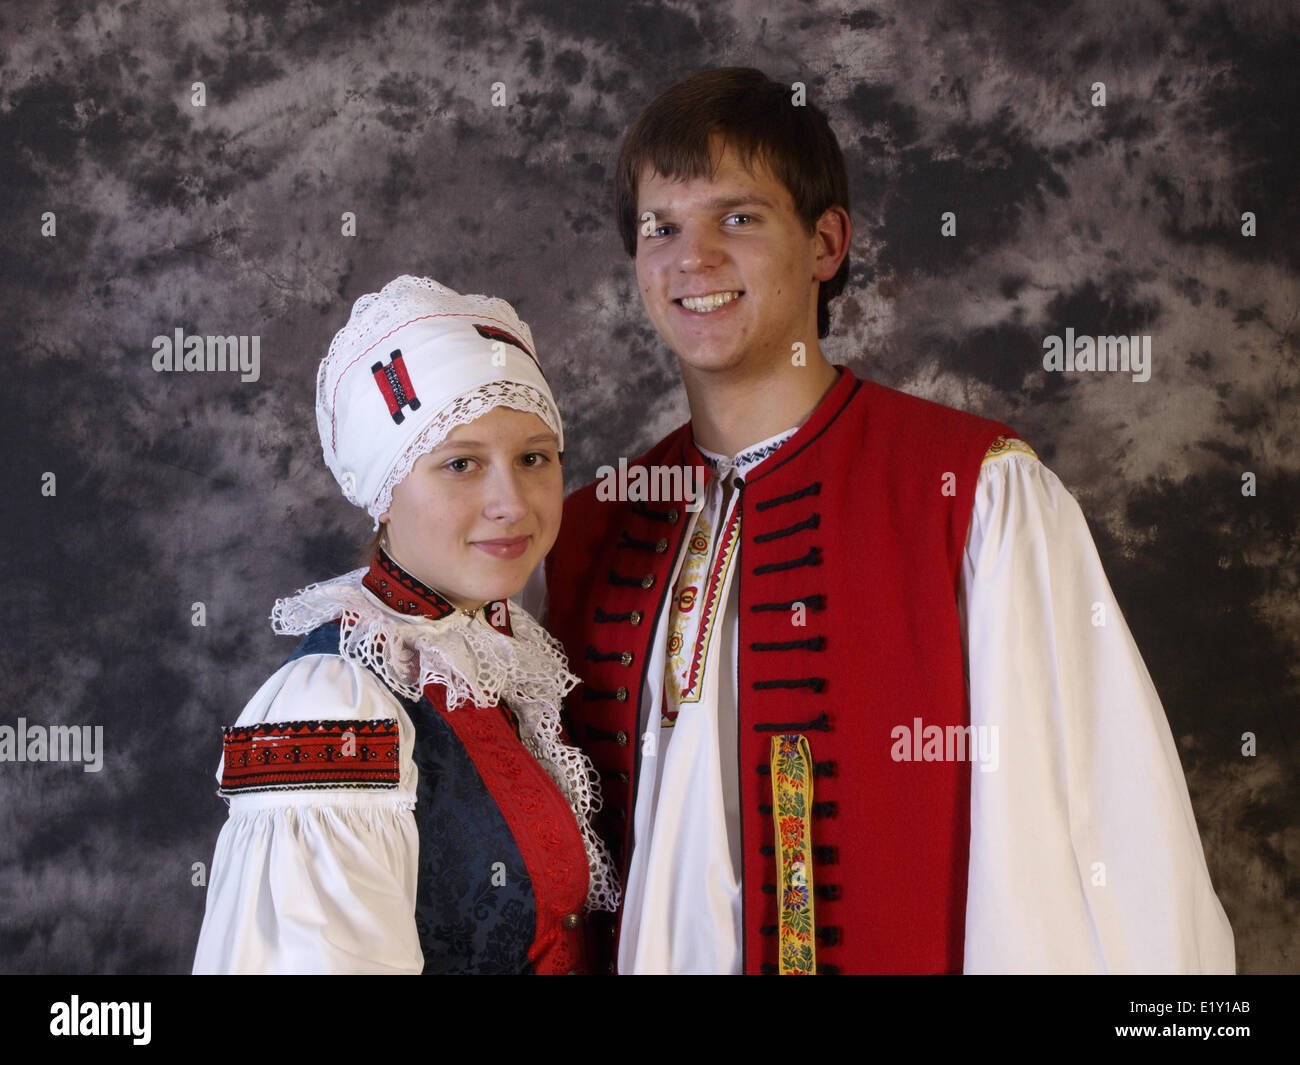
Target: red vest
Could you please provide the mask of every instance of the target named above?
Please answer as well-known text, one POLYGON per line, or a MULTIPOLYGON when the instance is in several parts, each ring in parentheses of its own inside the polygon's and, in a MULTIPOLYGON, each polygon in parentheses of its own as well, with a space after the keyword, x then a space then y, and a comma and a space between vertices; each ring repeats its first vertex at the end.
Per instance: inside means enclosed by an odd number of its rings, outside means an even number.
MULTIPOLYGON (((743 479, 737 572, 740 625, 738 675, 739 769, 743 847, 744 972, 776 970, 778 909, 771 759, 773 734, 798 733, 807 739, 815 767, 811 824, 817 971, 834 973, 939 973, 962 969, 969 834, 969 761, 893 760, 895 727, 967 726, 969 717, 957 599, 961 563, 981 461, 998 435, 1015 436, 1008 427, 864 381, 841 366, 839 380, 796 434, 743 479)), ((686 522, 681 502, 600 502, 591 484, 567 498, 561 537, 548 560, 549 628, 564 644, 572 670, 585 680, 567 699, 567 725, 600 773, 605 805, 599 828, 625 872, 640 755, 639 705, 657 619, 665 608, 686 522)), ((654 446, 634 466, 704 466, 687 424, 654 446)), ((606 963, 614 956, 617 923, 598 917, 592 936, 606 963)))

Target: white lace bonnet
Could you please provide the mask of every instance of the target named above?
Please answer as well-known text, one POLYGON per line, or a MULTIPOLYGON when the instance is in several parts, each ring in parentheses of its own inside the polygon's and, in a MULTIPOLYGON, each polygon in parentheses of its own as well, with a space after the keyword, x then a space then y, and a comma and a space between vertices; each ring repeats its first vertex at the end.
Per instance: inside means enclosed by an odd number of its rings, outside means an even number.
POLYGON ((559 411, 534 353, 531 331, 506 300, 479 295, 461 295, 431 279, 404 275, 356 301, 347 324, 335 336, 318 370, 316 411, 325 461, 349 501, 366 509, 376 519, 390 507, 392 489, 406 477, 419 457, 436 447, 456 426, 469 423, 498 405, 537 414, 564 444, 559 411))

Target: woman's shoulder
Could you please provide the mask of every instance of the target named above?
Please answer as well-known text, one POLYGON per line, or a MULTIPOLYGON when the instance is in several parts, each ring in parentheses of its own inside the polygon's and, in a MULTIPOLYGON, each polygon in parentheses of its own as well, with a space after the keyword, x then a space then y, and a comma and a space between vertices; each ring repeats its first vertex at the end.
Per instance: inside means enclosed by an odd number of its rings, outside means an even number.
POLYGON ((305 634, 296 649, 251 698, 233 725, 223 728, 223 759, 218 771, 219 793, 244 805, 290 802, 295 805, 342 801, 365 805, 405 799, 414 785, 409 746, 411 726, 398 697, 364 664, 340 653, 340 626, 337 622, 323 624, 305 634))
POLYGON ((366 720, 397 717, 398 699, 378 677, 361 663, 340 653, 340 626, 337 621, 323 624, 304 636, 295 650, 250 699, 234 725, 244 727, 265 723, 275 723, 330 717, 366 720))

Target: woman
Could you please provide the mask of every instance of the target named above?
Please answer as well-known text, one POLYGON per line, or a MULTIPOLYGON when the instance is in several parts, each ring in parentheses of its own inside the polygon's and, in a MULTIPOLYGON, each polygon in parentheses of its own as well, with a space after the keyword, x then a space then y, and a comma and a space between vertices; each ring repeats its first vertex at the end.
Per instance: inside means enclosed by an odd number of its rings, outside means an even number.
POLYGON ((225 733, 220 792, 231 812, 218 840, 194 972, 564 973, 583 969, 580 910, 617 907, 618 891, 608 854, 589 826, 600 799, 595 773, 585 755, 563 742, 559 719, 560 700, 575 683, 558 644, 507 597, 518 593, 556 538, 562 509, 562 427, 527 328, 504 300, 459 295, 431 280, 403 276, 358 301, 318 371, 317 418, 325 459, 350 502, 365 507, 382 530, 369 565, 275 603, 275 631, 304 639, 225 733))

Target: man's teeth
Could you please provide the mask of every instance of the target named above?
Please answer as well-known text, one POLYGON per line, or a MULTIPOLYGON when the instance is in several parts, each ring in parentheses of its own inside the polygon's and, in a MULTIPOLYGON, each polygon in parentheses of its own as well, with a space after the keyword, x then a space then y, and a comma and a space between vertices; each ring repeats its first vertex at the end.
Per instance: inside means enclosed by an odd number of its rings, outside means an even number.
POLYGON ((681 304, 687 309, 698 312, 711 312, 728 303, 739 296, 739 291, 715 293, 700 297, 685 297, 680 300, 681 304))

